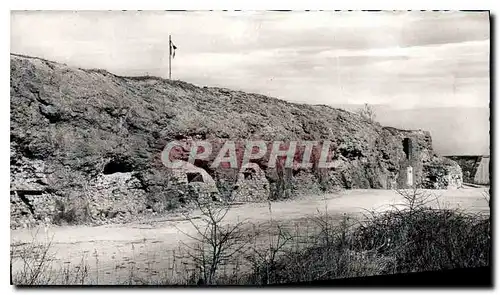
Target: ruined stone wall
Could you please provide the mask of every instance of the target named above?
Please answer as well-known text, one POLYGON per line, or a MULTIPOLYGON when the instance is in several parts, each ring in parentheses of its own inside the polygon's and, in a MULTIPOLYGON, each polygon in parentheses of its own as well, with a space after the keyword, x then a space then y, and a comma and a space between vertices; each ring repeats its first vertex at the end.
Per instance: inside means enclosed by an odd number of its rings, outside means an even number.
POLYGON ((11 160, 17 165, 11 166, 10 183, 10 201, 11 223, 12 228, 32 226, 42 224, 48 224, 52 223, 52 217, 55 210, 55 201, 57 196, 46 190, 47 179, 51 172, 42 160, 29 160, 23 157, 18 157, 15 150, 11 148, 11 160))
MULTIPOLYGON (((313 174, 309 172, 305 171, 300 171, 293 176, 293 180, 292 187, 293 193, 299 196, 304 195, 312 195, 324 193, 324 189, 319 182, 317 177, 313 174)), ((328 178, 331 179, 334 177, 328 173, 328 178)))
POLYGON ((461 167, 463 174, 463 183, 482 184, 489 184, 489 156, 448 156, 446 157, 456 162, 461 167))
POLYGON ((268 200, 270 193, 270 186, 264 172, 257 164, 253 163, 249 163, 241 168, 238 174, 237 179, 234 190, 232 193, 232 201, 237 202, 257 202, 264 201, 268 200))
POLYGON ((55 201, 57 197, 51 194, 31 195, 30 194, 24 195, 23 192, 15 191, 11 191, 10 196, 10 228, 25 228, 37 225, 49 224, 53 224, 53 217, 56 211, 56 206, 55 201))
POLYGON ((447 158, 436 155, 432 149, 432 140, 429 132, 419 130, 413 131, 399 130, 399 136, 402 140, 403 150, 404 154, 400 161, 400 167, 397 179, 397 188, 409 188, 407 168, 411 167, 413 171, 411 176, 413 185, 419 187, 433 189, 453 189, 462 187, 463 176, 461 168, 457 163, 447 158))
POLYGON ((90 217, 94 222, 100 224, 105 223, 109 219, 114 219, 118 222, 133 219, 134 215, 139 214, 144 212, 146 208, 146 193, 142 188, 139 180, 130 172, 126 173, 117 173, 106 175, 99 175, 95 181, 95 185, 89 186, 84 196, 79 197, 83 199, 84 205, 88 206, 90 217))
POLYGON ((124 173, 102 174, 86 179, 70 179, 61 178, 65 173, 64 169, 59 169, 48 166, 41 161, 34 161, 12 154, 12 158, 18 164, 11 169, 10 207, 11 217, 11 228, 25 227, 45 224, 60 223, 84 223, 101 224, 109 222, 129 221, 145 210, 146 203, 146 193, 140 182, 132 172, 124 173), (66 181, 72 181, 69 188, 65 187, 67 185, 66 181))
POLYGON ((462 170, 463 174, 463 181, 466 183, 474 183, 474 177, 477 171, 478 165, 481 160, 481 156, 447 156, 447 158, 451 159, 459 164, 462 170))
POLYGON ((389 127, 385 127, 385 129, 391 131, 394 136, 400 141, 400 150, 398 154, 399 160, 399 166, 395 175, 396 183, 392 183, 386 188, 395 188, 394 185, 398 188, 408 188, 408 181, 407 168, 412 166, 412 184, 419 186, 424 180, 424 165, 434 157, 436 156, 432 148, 432 139, 429 132, 420 130, 403 130, 389 127))
POLYGON ((168 169, 171 173, 171 177, 168 181, 172 182, 171 186, 176 186, 180 189, 184 189, 188 198, 196 198, 200 197, 207 198, 210 200, 220 198, 216 182, 208 172, 202 168, 196 166, 184 161, 181 167, 173 169, 168 169))
POLYGON ((455 162, 449 159, 442 157, 435 157, 423 166, 423 176, 422 187, 429 189, 456 189, 462 187, 463 180, 461 167, 455 162))

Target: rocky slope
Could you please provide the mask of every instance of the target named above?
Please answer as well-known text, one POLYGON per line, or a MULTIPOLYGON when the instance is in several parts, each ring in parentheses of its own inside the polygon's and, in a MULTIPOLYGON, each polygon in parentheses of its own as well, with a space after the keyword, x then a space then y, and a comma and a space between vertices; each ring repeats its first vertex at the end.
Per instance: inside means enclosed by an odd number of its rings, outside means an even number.
MULTIPOLYGON (((333 144, 335 159, 340 163, 339 168, 328 171, 322 177, 313 171, 293 172, 289 177, 299 192, 301 183, 308 183, 320 190, 336 187, 351 188, 394 188, 402 185, 401 174, 407 159, 402 142, 404 138, 412 138, 416 164, 416 182, 424 183, 425 174, 422 166, 437 159, 432 149, 430 133, 422 131, 407 131, 384 127, 366 120, 354 113, 325 106, 295 104, 274 98, 220 88, 200 87, 180 81, 171 81, 154 77, 120 77, 102 70, 80 69, 41 59, 11 54, 11 211, 15 221, 13 227, 28 222, 86 221, 97 223, 116 218, 126 219, 138 213, 157 212, 177 206, 175 198, 179 192, 172 193, 171 176, 161 162, 161 152, 168 141, 175 140, 187 141, 198 138, 214 141, 229 139, 294 140, 330 140, 333 144), (315 185, 326 180, 327 186, 315 185)), ((228 176, 206 169, 219 182, 231 186, 236 180, 228 176)), ((272 185, 276 174, 261 165, 272 185)), ((205 169, 208 163, 200 163, 205 169)))

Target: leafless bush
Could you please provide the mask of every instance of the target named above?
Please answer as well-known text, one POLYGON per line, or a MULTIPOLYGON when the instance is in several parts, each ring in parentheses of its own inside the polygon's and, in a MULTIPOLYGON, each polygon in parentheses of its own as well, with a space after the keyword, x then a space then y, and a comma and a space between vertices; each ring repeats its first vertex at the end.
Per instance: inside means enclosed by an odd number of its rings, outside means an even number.
POLYGON ((252 276, 250 280, 259 284, 272 284, 277 282, 276 271, 276 263, 287 250, 286 248, 294 238, 287 229, 273 219, 272 204, 271 200, 269 198, 268 201, 269 223, 264 228, 264 230, 256 230, 254 224, 253 241, 246 254, 245 259, 250 263, 252 276), (267 241, 262 245, 259 244, 258 240, 263 238, 267 241))
POLYGON ((430 194, 418 188, 400 191, 406 202, 402 209, 396 207, 389 211, 379 214, 373 214, 354 234, 353 240, 356 241, 355 249, 359 251, 368 250, 375 250, 379 254, 391 257, 396 261, 393 272, 407 272, 437 270, 468 267, 485 266, 489 265, 489 253, 491 245, 490 233, 490 223, 489 218, 475 214, 466 213, 456 209, 434 209, 428 206, 429 202, 436 199, 430 194))
MULTIPOLYGON (((436 199, 433 195, 418 189, 400 190, 405 201, 402 207, 395 206, 390 211, 379 213, 373 212, 362 222, 356 223, 345 216, 338 223, 327 214, 327 206, 325 201, 325 211, 310 219, 316 230, 305 247, 282 247, 283 251, 273 263, 272 273, 267 275, 273 279, 272 283, 284 283, 386 274, 419 271, 440 270, 454 268, 485 266, 489 265, 489 256, 491 245, 489 218, 480 215, 468 214, 458 210, 428 208, 428 203, 436 199)), ((257 280, 266 266, 263 261, 260 268, 254 268, 253 273, 248 278, 249 284, 262 284, 264 280, 257 280)), ((309 229, 300 229, 302 233, 311 234, 309 229)), ((290 243, 298 243, 296 239, 290 243)))
POLYGON ((231 206, 227 203, 217 205, 209 201, 206 201, 201 198, 194 201, 198 210, 201 211, 201 219, 198 224, 193 217, 188 214, 184 214, 196 231, 196 236, 182 231, 181 232, 193 240, 195 244, 183 244, 188 250, 188 255, 198 270, 200 277, 197 283, 211 285, 216 283, 217 275, 221 266, 226 264, 236 257, 244 248, 248 240, 242 228, 245 223, 242 221, 230 225, 223 222, 231 206))
POLYGON ((66 261, 61 266, 55 258, 55 254, 52 248, 53 237, 46 237, 42 240, 37 239, 40 230, 37 230, 34 234, 31 241, 27 243, 15 243, 11 244, 11 283, 18 286, 47 285, 80 285, 98 283, 90 281, 90 268, 87 262, 87 257, 83 255, 79 264, 72 264, 66 261))
POLYGON ((47 237, 46 241, 39 242, 36 238, 38 232, 37 230, 31 242, 21 245, 11 245, 11 271, 13 263, 18 263, 22 265, 18 267, 19 271, 15 273, 11 273, 12 281, 15 285, 44 285, 52 283, 52 278, 50 274, 51 264, 54 258, 50 251, 52 240, 47 237))
MULTIPOLYGON (((435 196, 427 191, 421 189, 416 185, 412 187, 407 189, 396 189, 396 191, 399 195, 403 197, 403 204, 399 204, 406 210, 413 211, 416 209, 421 208, 428 205, 431 201, 438 201, 438 197, 435 196)), ((393 209, 398 210, 398 207, 393 209)))
MULTIPOLYGON (((313 222, 313 229, 308 229, 301 228, 296 235, 290 235, 291 239, 276 239, 282 241, 279 245, 280 252, 269 265, 267 260, 262 260, 260 267, 254 267, 247 280, 248 284, 270 284, 291 283, 359 276, 374 275, 382 273, 388 263, 386 258, 370 251, 359 252, 351 250, 350 222, 345 216, 339 224, 335 225, 331 217, 327 217, 323 214, 308 220, 313 222), (308 236, 304 240, 303 235, 308 236), (301 244, 305 240, 307 244, 301 244)), ((262 253, 267 253, 261 249, 262 253)))

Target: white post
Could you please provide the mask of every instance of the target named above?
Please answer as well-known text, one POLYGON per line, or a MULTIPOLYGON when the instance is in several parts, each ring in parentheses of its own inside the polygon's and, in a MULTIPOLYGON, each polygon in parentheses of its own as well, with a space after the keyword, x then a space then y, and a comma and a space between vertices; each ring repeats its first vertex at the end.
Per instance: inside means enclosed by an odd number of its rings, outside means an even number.
POLYGON ((407 184, 409 187, 413 186, 413 168, 410 166, 408 166, 407 169, 407 184))

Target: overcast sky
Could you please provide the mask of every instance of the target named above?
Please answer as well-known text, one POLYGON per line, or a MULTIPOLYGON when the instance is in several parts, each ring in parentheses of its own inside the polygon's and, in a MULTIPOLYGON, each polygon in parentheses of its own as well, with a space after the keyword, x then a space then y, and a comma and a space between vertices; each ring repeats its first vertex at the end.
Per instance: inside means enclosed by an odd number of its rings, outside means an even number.
POLYGON ((357 104, 362 103, 383 104, 398 108, 456 106, 487 107, 489 102, 489 22, 487 13, 457 12, 156 12, 148 11, 140 12, 12 12, 11 17, 11 52, 35 56, 86 68, 103 68, 119 75, 145 75, 168 76, 168 35, 172 34, 173 41, 178 48, 172 66, 173 78, 201 85, 218 86, 270 95, 290 101, 320 104, 357 104))

